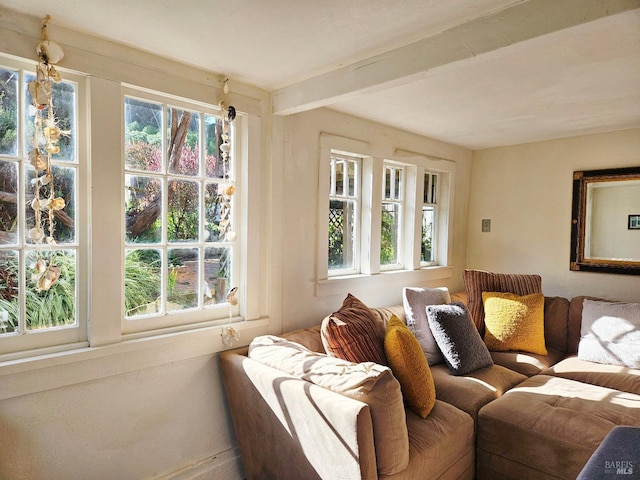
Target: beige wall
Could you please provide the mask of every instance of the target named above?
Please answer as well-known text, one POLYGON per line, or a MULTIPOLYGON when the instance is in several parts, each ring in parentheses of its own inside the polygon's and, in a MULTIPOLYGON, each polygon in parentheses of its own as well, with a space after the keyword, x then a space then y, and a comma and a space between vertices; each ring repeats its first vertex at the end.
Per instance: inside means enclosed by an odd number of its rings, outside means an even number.
POLYGON ((544 294, 570 297, 583 294, 619 300, 640 301, 640 276, 569 271, 572 192, 572 171, 640 165, 640 129, 605 134, 585 136, 478 151, 473 156, 469 209, 467 255, 467 267, 502 272, 536 273, 542 275, 544 294), (493 220, 491 233, 481 233, 481 220, 487 218, 493 220))
POLYGON ((397 159, 395 150, 400 149, 455 161, 455 186, 452 255, 453 271, 447 279, 429 278, 428 274, 418 279, 399 276, 388 279, 393 285, 373 286, 364 282, 351 287, 349 291, 371 306, 381 306, 401 302, 402 286, 408 286, 410 281, 425 286, 447 286, 454 291, 462 288, 462 273, 465 262, 466 210, 470 168, 471 152, 466 149, 423 137, 396 130, 363 120, 347 116, 328 109, 321 109, 284 118, 284 131, 282 220, 283 294, 282 316, 283 330, 318 324, 324 317, 339 307, 348 292, 344 291, 330 295, 316 295, 316 274, 315 270, 318 205, 318 163, 320 156, 320 134, 326 133, 367 143, 374 156, 390 159, 397 159))

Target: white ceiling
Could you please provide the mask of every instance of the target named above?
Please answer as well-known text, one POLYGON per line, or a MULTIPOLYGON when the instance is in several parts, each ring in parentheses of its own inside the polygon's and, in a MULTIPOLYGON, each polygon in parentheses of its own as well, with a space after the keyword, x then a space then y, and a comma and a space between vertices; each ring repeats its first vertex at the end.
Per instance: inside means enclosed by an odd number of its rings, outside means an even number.
POLYGON ((474 149, 640 127, 640 0, 225 0, 59 0, 0 0, 0 7, 40 17, 51 14, 51 23, 129 45, 272 91, 275 113, 285 114, 323 106, 474 149))

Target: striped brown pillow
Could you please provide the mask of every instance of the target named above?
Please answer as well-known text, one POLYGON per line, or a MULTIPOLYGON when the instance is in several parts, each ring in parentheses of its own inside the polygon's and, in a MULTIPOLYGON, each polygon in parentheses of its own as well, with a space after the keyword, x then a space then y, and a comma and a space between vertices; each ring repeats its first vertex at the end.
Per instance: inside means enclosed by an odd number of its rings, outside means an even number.
POLYGON ((495 273, 478 270, 465 270, 464 275, 464 281, 467 297, 467 308, 479 332, 484 335, 484 308, 482 296, 482 292, 490 292, 511 293, 519 296, 523 296, 536 293, 542 293, 542 281, 541 276, 528 274, 509 274, 495 273))
POLYGON ((324 319, 321 328, 321 336, 327 355, 357 363, 366 362, 373 362, 383 365, 387 364, 384 349, 384 325, 376 319, 376 316, 364 303, 349 293, 340 309, 324 319))

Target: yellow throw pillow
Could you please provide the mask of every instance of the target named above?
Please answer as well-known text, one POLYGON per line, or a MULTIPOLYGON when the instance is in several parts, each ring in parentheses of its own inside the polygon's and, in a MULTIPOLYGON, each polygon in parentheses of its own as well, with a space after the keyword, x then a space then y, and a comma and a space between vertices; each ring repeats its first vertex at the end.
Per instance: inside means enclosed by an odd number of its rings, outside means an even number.
POLYGON ((485 316, 485 330, 484 341, 490 351, 523 351, 547 356, 544 334, 544 294, 538 293, 522 296, 510 293, 482 292, 485 316))
POLYGON ((417 339, 405 324, 397 316, 393 315, 388 323, 384 341, 384 347, 389 367, 400 384, 404 400, 408 408, 423 418, 426 418, 433 408, 436 399, 434 383, 426 357, 417 339))

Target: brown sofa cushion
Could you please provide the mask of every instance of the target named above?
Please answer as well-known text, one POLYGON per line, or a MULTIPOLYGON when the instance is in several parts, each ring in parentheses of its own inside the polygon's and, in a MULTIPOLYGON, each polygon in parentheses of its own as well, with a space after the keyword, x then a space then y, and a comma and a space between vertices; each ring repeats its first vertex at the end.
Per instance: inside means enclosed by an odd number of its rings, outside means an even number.
POLYGON ((635 369, 613 365, 600 364, 580 359, 573 355, 564 359, 547 369, 542 371, 543 374, 566 378, 590 384, 601 386, 635 394, 640 395, 640 369, 635 369))
POLYGON ((373 312, 362 302, 353 295, 348 294, 339 310, 328 316, 323 321, 321 327, 321 336, 323 344, 328 355, 357 363, 362 362, 374 362, 386 366, 386 361, 383 344, 385 331, 373 312))
POLYGON ((526 380, 526 376, 499 365, 494 365, 476 370, 463 376, 452 376, 445 364, 441 364, 430 367, 436 390, 437 398, 454 406, 469 414, 475 421, 479 410, 488 403, 502 396, 505 392, 526 380))
POLYGON ((322 353, 326 353, 323 345, 320 332, 320 325, 318 325, 313 327, 295 330, 282 335, 282 337, 294 342, 298 343, 315 352, 322 353))
POLYGON ((616 425, 640 425, 640 396, 562 378, 540 375, 532 377, 481 409, 478 416, 477 444, 478 452, 478 479, 493 478, 538 478, 542 479, 559 478, 574 479, 605 436, 616 425))
POLYGON ((378 472, 382 474, 393 474, 405 469, 409 460, 409 447, 404 404, 399 383, 388 367, 369 362, 361 363, 354 363, 308 350, 303 346, 280 337, 267 335, 254 338, 249 347, 249 357, 263 364, 346 396, 360 401, 369 405, 373 424, 374 442, 378 472))
POLYGON ((396 316, 406 324, 406 320, 405 315, 404 308, 402 304, 398 304, 385 307, 370 307, 370 309, 375 315, 378 321, 386 328, 388 322, 392 316, 396 316))
POLYGON ((474 425, 470 417, 462 411, 444 402, 436 400, 434 408, 426 419, 421 418, 410 411, 407 412, 407 425, 410 441, 410 461, 407 469, 391 477, 380 476, 380 480, 386 479, 393 480, 442 479, 474 479, 475 456, 474 425))
POLYGON ((554 364, 558 362, 565 356, 564 352, 559 351, 550 347, 547 350, 547 355, 540 355, 527 352, 514 351, 500 352, 490 352, 494 363, 505 367, 529 377, 540 373, 554 364))
POLYGON ((507 292, 522 296, 535 293, 542 293, 542 279, 539 275, 517 274, 510 274, 496 273, 478 270, 465 270, 464 275, 464 280, 467 297, 467 306, 474 322, 480 333, 484 335, 484 310, 482 298, 482 292, 507 292))
POLYGON ((568 325, 569 319, 569 300, 563 297, 545 297, 544 312, 545 345, 549 348, 554 349, 563 353, 567 352, 568 325))

